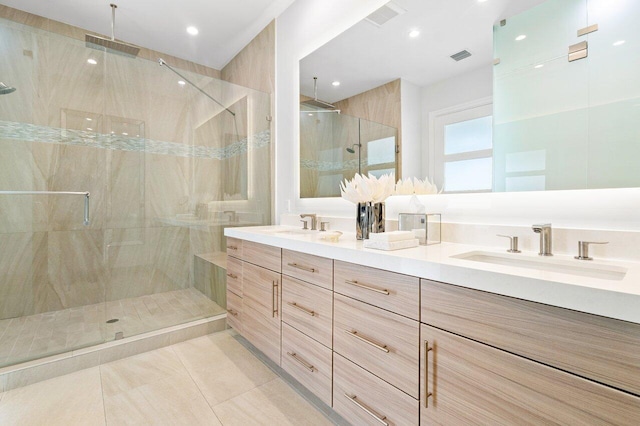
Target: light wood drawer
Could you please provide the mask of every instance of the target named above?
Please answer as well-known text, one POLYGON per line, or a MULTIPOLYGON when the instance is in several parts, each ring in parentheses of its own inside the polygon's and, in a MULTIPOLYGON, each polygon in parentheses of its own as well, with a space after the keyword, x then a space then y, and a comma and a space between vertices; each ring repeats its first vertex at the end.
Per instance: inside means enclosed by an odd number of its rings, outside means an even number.
POLYGON ((281 272, 281 250, 280 248, 257 243, 244 240, 242 244, 242 255, 243 260, 276 272, 281 272))
POLYGON ((333 295, 331 291, 283 275, 282 280, 282 320, 314 339, 331 349, 332 345, 333 295))
POLYGON ((575 425, 609 424, 614 425, 638 425, 640 420, 640 398, 538 363, 438 329, 422 325, 422 379, 423 387, 421 406, 421 425, 443 424, 526 425, 556 424, 575 425), (433 394, 425 401, 426 390, 433 394), (426 344, 431 350, 425 351, 426 344), (424 369, 427 360, 428 369, 424 369), (424 381, 426 375, 428 386, 424 381))
POLYGON ((243 293, 242 284, 242 261, 236 258, 227 256, 227 265, 226 276, 227 290, 234 293, 238 296, 242 297, 243 293))
POLYGON ((379 426, 385 422, 391 426, 417 425, 419 420, 419 401, 411 397, 337 354, 334 355, 333 409, 354 425, 366 425, 379 426))
POLYGON ((241 297, 230 291, 227 291, 227 325, 235 329, 238 333, 242 334, 242 321, 243 301, 241 297))
POLYGON ((297 380, 330 407, 332 402, 332 351, 295 329, 283 323, 282 328, 282 368, 288 372, 297 380))
POLYGON ((242 247, 243 249, 243 240, 238 239, 230 237, 226 237, 226 244, 227 256, 229 256, 241 259, 243 258, 242 247))
POLYGON ((564 370, 640 395, 640 325, 480 291, 426 280, 422 280, 422 322, 453 332, 564 370))
POLYGON ((419 383, 419 322, 407 318, 340 295, 334 294, 334 350, 369 371, 412 396, 418 399, 419 383))
POLYGON ((325 288, 331 290, 333 289, 333 260, 326 258, 316 256, 287 250, 283 250, 282 257, 282 273, 293 277, 325 288))
POLYGON ((349 263, 335 261, 334 268, 334 291, 362 301, 419 321, 420 286, 418 278, 349 263))

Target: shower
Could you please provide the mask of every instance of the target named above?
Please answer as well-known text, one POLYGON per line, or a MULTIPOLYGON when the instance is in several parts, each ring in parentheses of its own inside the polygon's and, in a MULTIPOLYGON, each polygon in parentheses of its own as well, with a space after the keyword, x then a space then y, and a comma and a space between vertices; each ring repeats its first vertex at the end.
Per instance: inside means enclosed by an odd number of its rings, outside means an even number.
POLYGON ((16 88, 8 86, 5 83, 1 82, 0 83, 0 95, 8 94, 13 92, 16 91, 16 88))
POLYGON ((334 112, 340 114, 340 110, 336 109, 336 107, 329 103, 319 100, 317 94, 317 83, 318 77, 313 77, 314 81, 314 98, 312 99, 301 102, 301 106, 302 105, 308 106, 319 109, 313 112, 327 112, 332 113, 334 112))
POLYGON ((85 43, 87 47, 91 48, 120 54, 131 57, 136 57, 138 54, 140 49, 136 46, 115 40, 115 10, 118 6, 114 4, 110 4, 112 11, 111 34, 111 39, 89 34, 85 34, 85 43))

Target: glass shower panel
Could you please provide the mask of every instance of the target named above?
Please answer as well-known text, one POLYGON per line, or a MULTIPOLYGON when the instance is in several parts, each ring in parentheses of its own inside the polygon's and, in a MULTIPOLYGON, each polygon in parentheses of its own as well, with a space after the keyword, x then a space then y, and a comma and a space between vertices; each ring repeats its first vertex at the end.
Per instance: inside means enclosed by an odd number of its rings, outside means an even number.
POLYGON ((588 0, 589 24, 598 24, 599 30, 588 35, 589 51, 588 61, 589 71, 589 91, 588 188, 640 187, 640 176, 637 163, 640 156, 640 82, 638 78, 640 74, 640 35, 637 24, 640 20, 640 2, 628 0, 609 1, 603 0, 588 0))
POLYGON ((396 174, 396 157, 397 129, 390 126, 385 125, 367 120, 360 119, 360 132, 361 153, 360 157, 361 169, 361 173, 365 175, 371 174, 375 176, 379 176, 383 174, 396 174))
POLYGON ((587 188, 586 145, 589 115, 588 110, 588 62, 584 60, 569 62, 567 55, 569 46, 582 41, 577 36, 577 30, 587 25, 586 0, 549 0, 534 8, 507 20, 506 26, 495 25, 494 30, 494 56, 500 61, 494 68, 494 191, 526 189, 566 189, 587 188), (511 159, 531 155, 537 158, 544 152, 545 162, 535 161, 530 164, 544 164, 544 170, 514 170, 509 166, 511 159), (536 185, 519 185, 523 179, 535 179, 536 185), (540 182, 544 182, 544 188, 539 187, 540 182))

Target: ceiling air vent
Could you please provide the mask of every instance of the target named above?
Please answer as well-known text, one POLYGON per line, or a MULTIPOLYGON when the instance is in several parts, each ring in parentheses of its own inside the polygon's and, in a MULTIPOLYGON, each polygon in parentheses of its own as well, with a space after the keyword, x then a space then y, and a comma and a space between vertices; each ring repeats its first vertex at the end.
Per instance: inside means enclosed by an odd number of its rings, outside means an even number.
POLYGON ((450 56, 450 57, 456 61, 460 61, 469 57, 472 56, 471 53, 466 50, 463 50, 461 51, 450 56))
POLYGON ((392 1, 390 1, 366 17, 365 19, 376 26, 380 27, 393 18, 400 15, 405 13, 407 11, 392 1))

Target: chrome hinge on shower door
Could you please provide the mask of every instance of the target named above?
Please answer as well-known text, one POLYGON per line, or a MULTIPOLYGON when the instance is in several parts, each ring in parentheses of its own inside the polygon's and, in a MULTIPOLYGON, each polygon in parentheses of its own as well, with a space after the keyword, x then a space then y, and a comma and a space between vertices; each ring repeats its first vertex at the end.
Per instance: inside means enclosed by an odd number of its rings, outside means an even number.
POLYGON ((568 57, 568 61, 571 62, 582 59, 586 58, 588 55, 588 41, 584 41, 579 43, 569 46, 568 57))

